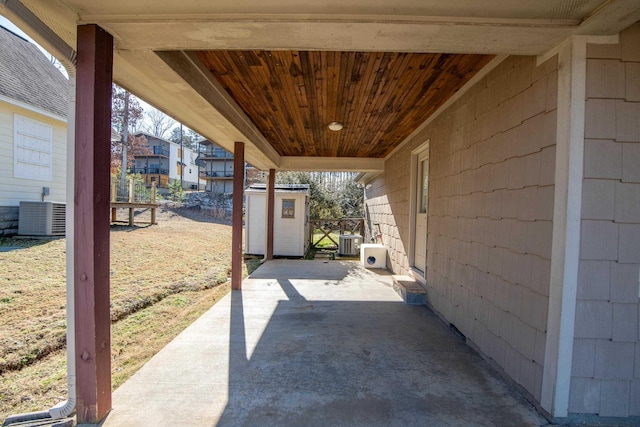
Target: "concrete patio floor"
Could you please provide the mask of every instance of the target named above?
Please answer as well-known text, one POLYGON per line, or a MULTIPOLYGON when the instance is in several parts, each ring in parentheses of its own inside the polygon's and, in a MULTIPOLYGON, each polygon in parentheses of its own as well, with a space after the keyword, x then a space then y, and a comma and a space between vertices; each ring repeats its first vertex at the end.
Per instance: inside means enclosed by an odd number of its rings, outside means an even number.
POLYGON ((276 260, 267 262, 244 281, 242 291, 235 291, 225 297, 168 345, 114 393, 112 411, 102 425, 106 427, 137 426, 510 426, 538 426, 548 424, 544 418, 490 369, 485 361, 448 328, 426 306, 406 306, 390 286, 391 278, 386 272, 365 270, 357 262, 335 261, 276 260))

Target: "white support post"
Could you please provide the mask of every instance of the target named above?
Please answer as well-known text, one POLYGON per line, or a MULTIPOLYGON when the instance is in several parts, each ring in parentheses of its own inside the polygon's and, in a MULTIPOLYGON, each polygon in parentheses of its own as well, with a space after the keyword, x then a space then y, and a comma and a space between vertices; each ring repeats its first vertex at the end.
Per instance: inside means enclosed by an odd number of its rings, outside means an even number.
POLYGON ((584 142, 586 83, 586 46, 587 38, 583 36, 573 36, 559 48, 557 110, 555 185, 553 227, 549 303, 547 325, 546 347, 542 385, 541 406, 554 417, 567 417, 571 376, 576 305, 578 265, 579 261, 584 142))

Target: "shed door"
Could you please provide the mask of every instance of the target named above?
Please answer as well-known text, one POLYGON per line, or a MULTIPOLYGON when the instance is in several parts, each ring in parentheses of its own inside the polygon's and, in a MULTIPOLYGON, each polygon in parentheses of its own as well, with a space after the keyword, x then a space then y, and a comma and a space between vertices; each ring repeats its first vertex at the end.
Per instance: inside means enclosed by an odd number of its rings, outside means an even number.
POLYGON ((266 198, 264 194, 252 194, 247 197, 247 210, 246 241, 246 253, 255 255, 264 254, 265 234, 266 198))

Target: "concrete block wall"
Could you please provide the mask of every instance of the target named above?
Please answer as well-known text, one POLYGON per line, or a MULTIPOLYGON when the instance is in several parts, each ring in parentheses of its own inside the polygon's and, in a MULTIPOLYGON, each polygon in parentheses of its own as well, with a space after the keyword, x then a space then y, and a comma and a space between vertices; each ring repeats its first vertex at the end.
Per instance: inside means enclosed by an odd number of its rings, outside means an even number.
POLYGON ((580 254, 572 376, 569 412, 619 417, 640 416, 640 315, 639 292, 640 264, 640 24, 621 32, 619 43, 615 45, 588 45, 584 170, 580 254))
POLYGON ((407 254, 409 242, 409 196, 411 151, 428 140, 430 145, 430 160, 427 261, 427 297, 430 304, 539 401, 541 393, 542 371, 545 349, 548 303, 554 191, 557 73, 557 59, 551 59, 538 67, 532 57, 509 57, 483 78, 412 140, 385 162, 385 173, 372 182, 366 193, 367 210, 373 220, 381 222, 384 243, 390 250, 390 265, 394 272, 405 274, 410 270, 407 254))
POLYGON ((19 207, 15 206, 0 206, 0 235, 14 235, 18 233, 19 207))

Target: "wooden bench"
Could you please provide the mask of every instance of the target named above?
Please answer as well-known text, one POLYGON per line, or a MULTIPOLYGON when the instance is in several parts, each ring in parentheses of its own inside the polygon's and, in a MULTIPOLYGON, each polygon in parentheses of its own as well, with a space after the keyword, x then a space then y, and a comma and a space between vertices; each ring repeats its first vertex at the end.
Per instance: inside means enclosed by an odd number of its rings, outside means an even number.
POLYGON ((129 226, 134 226, 134 209, 138 208, 151 209, 151 224, 157 224, 156 217, 156 210, 158 206, 158 203, 146 203, 124 202, 115 202, 113 201, 110 203, 111 207, 111 222, 116 222, 116 215, 117 209, 122 208, 129 209, 129 226))

